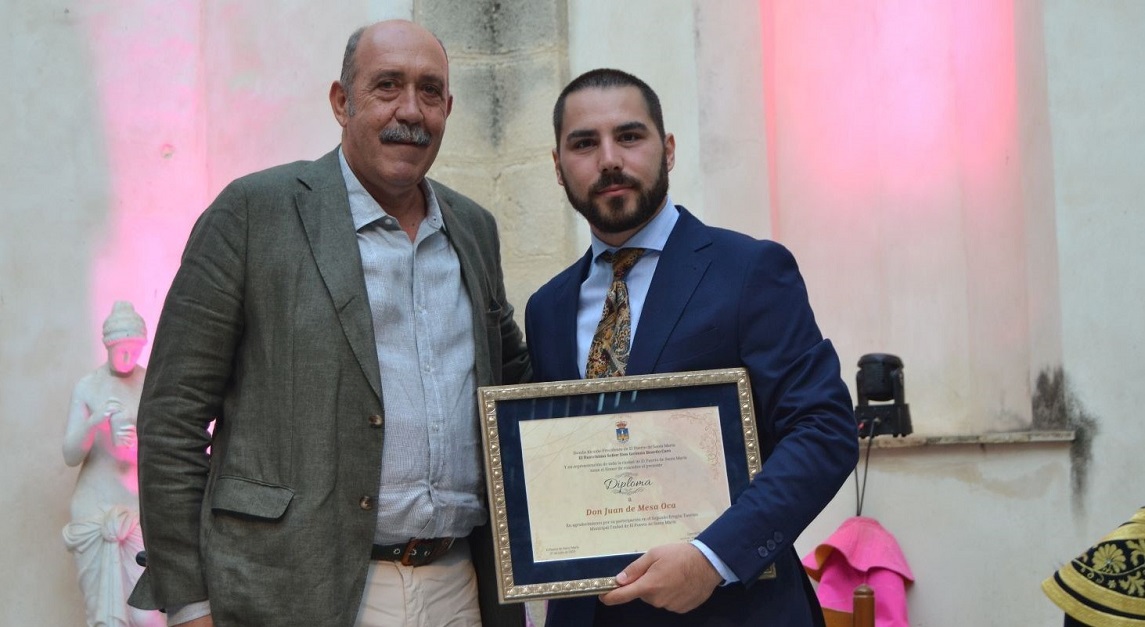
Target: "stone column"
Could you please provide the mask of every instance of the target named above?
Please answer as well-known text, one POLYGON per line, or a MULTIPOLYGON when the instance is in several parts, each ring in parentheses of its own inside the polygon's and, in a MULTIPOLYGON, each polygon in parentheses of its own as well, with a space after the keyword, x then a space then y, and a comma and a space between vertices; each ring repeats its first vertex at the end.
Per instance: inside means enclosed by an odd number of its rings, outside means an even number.
POLYGON ((554 141, 550 115, 556 98, 568 78, 566 0, 474 0, 462 3, 446 0, 414 0, 414 19, 440 36, 449 54, 454 107, 440 154, 430 176, 473 198, 497 215, 502 241, 502 255, 510 301, 518 310, 518 323, 523 323, 524 304, 534 290, 574 260, 580 251, 575 242, 576 217, 556 182, 551 155, 554 141))

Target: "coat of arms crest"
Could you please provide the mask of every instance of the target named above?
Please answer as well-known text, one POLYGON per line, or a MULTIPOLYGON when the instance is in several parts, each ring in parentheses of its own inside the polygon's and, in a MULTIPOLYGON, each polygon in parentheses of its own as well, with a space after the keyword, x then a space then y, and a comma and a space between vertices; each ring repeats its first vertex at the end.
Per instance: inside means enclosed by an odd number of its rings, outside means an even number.
POLYGON ((628 422, 621 420, 616 423, 616 438, 619 443, 627 443, 629 440, 629 435, 628 422))

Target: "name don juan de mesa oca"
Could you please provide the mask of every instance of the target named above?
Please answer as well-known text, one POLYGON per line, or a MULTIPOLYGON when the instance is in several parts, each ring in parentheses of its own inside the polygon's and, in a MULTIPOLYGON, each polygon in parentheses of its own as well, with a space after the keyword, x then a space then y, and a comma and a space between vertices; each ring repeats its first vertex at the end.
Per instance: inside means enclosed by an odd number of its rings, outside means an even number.
POLYGON ((605 507, 597 509, 590 508, 586 509, 585 516, 607 516, 612 514, 625 513, 633 513, 663 511, 676 509, 676 503, 663 502, 659 504, 646 504, 630 505, 623 508, 615 508, 605 507))

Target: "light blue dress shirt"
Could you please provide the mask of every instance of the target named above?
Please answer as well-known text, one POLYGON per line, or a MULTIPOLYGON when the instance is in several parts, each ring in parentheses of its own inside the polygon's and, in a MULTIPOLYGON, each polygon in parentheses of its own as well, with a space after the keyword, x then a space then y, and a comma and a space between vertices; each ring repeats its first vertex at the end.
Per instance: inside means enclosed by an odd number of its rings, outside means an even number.
POLYGON ((339 150, 339 155, 358 241, 372 316, 386 418, 375 543, 382 544, 405 542, 412 538, 463 537, 488 519, 483 493, 482 448, 478 429, 472 307, 462 279, 457 255, 445 234, 441 211, 431 186, 422 180, 427 212, 413 241, 360 184, 339 150))

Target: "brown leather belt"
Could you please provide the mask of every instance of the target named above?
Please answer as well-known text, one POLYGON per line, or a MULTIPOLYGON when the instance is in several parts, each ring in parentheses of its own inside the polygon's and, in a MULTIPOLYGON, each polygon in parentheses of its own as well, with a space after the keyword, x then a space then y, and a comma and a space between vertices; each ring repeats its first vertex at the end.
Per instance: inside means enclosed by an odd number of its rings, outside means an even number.
POLYGON ((447 553, 454 543, 455 538, 436 538, 432 539, 412 539, 405 543, 386 545, 373 544, 370 556, 372 560, 379 560, 396 561, 408 566, 419 566, 429 564, 447 553))

